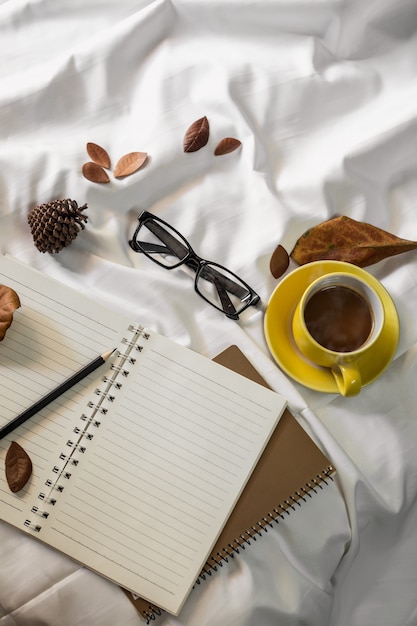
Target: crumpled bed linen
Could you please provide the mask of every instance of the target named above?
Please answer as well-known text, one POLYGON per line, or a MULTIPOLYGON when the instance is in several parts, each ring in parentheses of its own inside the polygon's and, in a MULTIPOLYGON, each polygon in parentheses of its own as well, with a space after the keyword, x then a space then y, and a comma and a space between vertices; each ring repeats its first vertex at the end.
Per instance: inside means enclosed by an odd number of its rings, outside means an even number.
MULTIPOLYGON (((263 335, 262 310, 248 324, 229 321, 195 294, 190 276, 179 270, 167 272, 128 248, 140 210, 147 209, 182 231, 200 256, 221 263, 244 278, 260 294, 264 307, 278 282, 269 271, 269 259, 277 243, 290 250, 306 229, 337 214, 365 221, 407 239, 417 240, 417 6, 414 0, 316 0, 284 2, 280 0, 82 0, 2 0, 0 8, 0 252, 15 256, 71 287, 210 358, 236 343, 275 390, 287 397, 291 411, 338 470, 334 482, 195 587, 179 617, 162 614, 155 623, 164 626, 416 626, 417 498, 417 321, 417 255, 411 251, 366 268, 388 288, 398 310, 401 328, 398 350, 388 370, 353 399, 315 392, 289 379, 273 361, 263 335), (56 255, 38 253, 26 222, 29 209, 61 197, 87 204, 88 224, 74 242, 56 255), (88 141, 106 147, 113 164, 128 151, 147 151, 147 165, 131 176, 102 185, 87 181, 81 173, 88 141), (185 154, 181 143, 189 124, 205 115, 211 124, 208 145, 196 153, 185 154), (223 137, 235 137, 243 143, 238 151, 217 158, 212 152, 223 137)), ((0 626, 135 626, 144 623, 120 588, 1 522, 0 527, 0 626)))

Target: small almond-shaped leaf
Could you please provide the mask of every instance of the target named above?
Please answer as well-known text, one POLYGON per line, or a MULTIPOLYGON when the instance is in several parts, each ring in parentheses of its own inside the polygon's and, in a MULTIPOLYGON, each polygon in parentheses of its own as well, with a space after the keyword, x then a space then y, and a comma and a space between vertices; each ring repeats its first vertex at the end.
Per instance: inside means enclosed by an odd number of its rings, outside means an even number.
POLYGON ((215 149, 214 154, 216 156, 224 155, 232 152, 238 149, 241 145, 241 141, 235 138, 227 137, 221 140, 218 144, 215 149))
POLYGON ((106 150, 97 144, 89 141, 86 145, 86 149, 88 154, 93 162, 107 169, 111 168, 110 167, 110 159, 109 155, 106 150))
POLYGON ((0 342, 4 339, 7 330, 12 323, 14 311, 21 306, 19 297, 13 289, 5 285, 0 285, 0 342))
POLYGON ((30 458, 24 449, 17 443, 13 441, 9 447, 6 455, 5 466, 6 479, 11 491, 15 493, 22 489, 30 478, 32 471, 32 463, 30 458))
POLYGON ((364 267, 378 262, 386 258, 405 252, 417 249, 417 242, 403 239, 367 223, 354 220, 346 216, 338 216, 309 229, 298 239, 290 255, 295 262, 301 265, 318 260, 338 260, 348 262, 360 267, 364 267))
POLYGON ((209 137, 209 123, 207 117, 205 116, 197 120, 190 125, 185 134, 183 142, 183 148, 186 153, 198 151, 207 144, 209 137))
POLYGON ((101 166, 91 161, 84 164, 82 168, 82 172, 85 178, 95 183, 109 183, 110 179, 107 173, 101 166))
POLYGON ((147 158, 147 152, 131 152, 121 157, 117 163, 114 170, 114 176, 117 178, 125 177, 135 172, 142 167, 145 162, 147 158))
POLYGON ((275 249, 271 257, 270 262, 270 269, 271 273, 275 278, 279 278, 287 269, 289 265, 289 256, 286 250, 282 245, 278 245, 275 249))

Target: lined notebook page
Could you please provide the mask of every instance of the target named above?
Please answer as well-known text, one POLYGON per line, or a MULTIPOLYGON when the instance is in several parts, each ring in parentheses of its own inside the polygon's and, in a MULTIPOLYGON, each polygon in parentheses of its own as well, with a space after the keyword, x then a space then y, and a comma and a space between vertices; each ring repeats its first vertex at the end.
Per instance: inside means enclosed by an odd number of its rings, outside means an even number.
POLYGON ((284 409, 285 401, 276 394, 156 334, 150 333, 150 339, 139 341, 144 347, 105 415, 76 472, 56 505, 53 518, 48 519, 47 541, 134 592, 172 613, 178 613, 284 409))
MULTIPOLYGON (((12 287, 20 297, 21 307, 15 312, 13 321, 0 345, 0 393, 2 409, 0 415, 0 426, 6 423, 99 354, 115 347, 119 342, 126 325, 125 319, 106 311, 101 307, 33 269, 8 257, 0 257, 0 283, 12 287)), ((6 482, 4 468, 0 473, 0 502, 1 518, 21 527, 23 522, 22 512, 36 499, 45 477, 56 463, 61 448, 74 424, 79 421, 79 403, 93 392, 99 378, 106 370, 105 365, 87 378, 0 441, 0 463, 3 469, 7 450, 12 440, 16 440, 27 452, 32 460, 33 472, 30 480, 24 489, 16 494, 11 492, 6 482)))

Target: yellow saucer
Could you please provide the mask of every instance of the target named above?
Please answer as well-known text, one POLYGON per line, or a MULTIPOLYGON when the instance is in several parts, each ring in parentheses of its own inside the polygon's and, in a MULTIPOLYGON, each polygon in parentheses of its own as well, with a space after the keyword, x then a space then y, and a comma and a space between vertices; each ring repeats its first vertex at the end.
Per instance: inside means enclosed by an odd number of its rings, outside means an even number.
POLYGON ((340 271, 347 272, 365 279, 378 293, 383 303, 386 319, 382 332, 369 354, 365 354, 360 363, 362 386, 369 384, 384 372, 393 359, 399 341, 399 320, 395 306, 389 294, 379 281, 366 271, 352 264, 339 261, 315 261, 299 267, 283 279, 277 286, 271 295, 265 312, 264 329, 267 344, 274 358, 283 371, 299 383, 314 390, 330 393, 338 393, 338 388, 330 369, 316 365, 305 358, 296 346, 292 333, 292 318, 297 304, 306 288, 316 279, 330 272, 340 271))

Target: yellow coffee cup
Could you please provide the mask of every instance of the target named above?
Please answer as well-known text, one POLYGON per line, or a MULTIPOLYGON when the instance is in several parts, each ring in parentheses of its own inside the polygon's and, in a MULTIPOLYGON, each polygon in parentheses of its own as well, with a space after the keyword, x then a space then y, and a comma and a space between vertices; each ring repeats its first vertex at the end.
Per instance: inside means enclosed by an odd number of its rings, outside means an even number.
POLYGON ((353 396, 358 394, 362 388, 361 371, 361 362, 364 356, 368 354, 382 332, 385 321, 385 312, 383 302, 375 289, 362 278, 345 272, 332 272, 317 279, 306 288, 296 307, 292 322, 293 337, 298 348, 307 359, 319 366, 330 368, 340 392, 343 396, 353 396))

